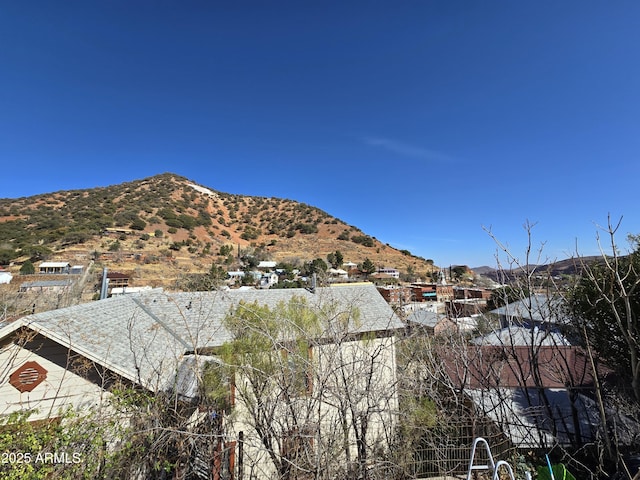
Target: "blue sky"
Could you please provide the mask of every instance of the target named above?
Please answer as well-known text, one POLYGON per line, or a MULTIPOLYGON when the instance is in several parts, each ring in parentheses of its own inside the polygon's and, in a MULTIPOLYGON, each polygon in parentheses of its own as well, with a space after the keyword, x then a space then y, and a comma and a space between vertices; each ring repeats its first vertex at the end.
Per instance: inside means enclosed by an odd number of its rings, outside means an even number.
POLYGON ((532 222, 534 250, 544 243, 544 258, 565 258, 577 250, 586 256, 595 253, 597 225, 623 216, 620 240, 628 233, 640 233, 637 186, 640 167, 640 2, 552 1, 530 2, 496 1, 334 1, 319 2, 115 1, 103 2, 5 2, 0 8, 0 198, 13 198, 54 191, 110 185, 166 172, 177 173, 208 187, 230 193, 288 198, 314 205, 389 244, 433 260, 438 264, 495 265, 496 245, 485 230, 489 228, 522 259, 527 239, 524 223, 532 222))

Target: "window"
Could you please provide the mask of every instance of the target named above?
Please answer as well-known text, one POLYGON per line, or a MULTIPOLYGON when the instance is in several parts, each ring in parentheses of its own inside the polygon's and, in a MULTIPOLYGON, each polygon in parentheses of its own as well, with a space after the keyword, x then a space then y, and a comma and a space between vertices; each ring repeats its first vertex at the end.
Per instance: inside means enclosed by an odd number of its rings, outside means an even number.
POLYGON ((294 394, 311 394, 313 389, 312 349, 312 348, 307 342, 299 342, 289 348, 283 350, 284 359, 286 364, 288 379, 287 386, 290 387, 290 392, 294 394))
POLYGON ((23 392, 30 392, 46 379, 47 371, 37 363, 33 361, 27 362, 17 369, 14 373, 10 375, 9 383, 22 393, 23 392))

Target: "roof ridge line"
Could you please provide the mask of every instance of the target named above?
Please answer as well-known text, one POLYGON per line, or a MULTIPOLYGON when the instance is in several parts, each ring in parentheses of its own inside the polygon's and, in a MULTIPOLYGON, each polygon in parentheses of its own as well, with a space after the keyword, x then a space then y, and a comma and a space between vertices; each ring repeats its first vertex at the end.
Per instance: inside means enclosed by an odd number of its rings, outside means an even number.
POLYGON ((147 314, 160 325, 186 349, 189 350, 193 348, 182 338, 174 331, 163 321, 159 317, 149 310, 147 306, 142 303, 138 298, 132 297, 132 300, 147 314))

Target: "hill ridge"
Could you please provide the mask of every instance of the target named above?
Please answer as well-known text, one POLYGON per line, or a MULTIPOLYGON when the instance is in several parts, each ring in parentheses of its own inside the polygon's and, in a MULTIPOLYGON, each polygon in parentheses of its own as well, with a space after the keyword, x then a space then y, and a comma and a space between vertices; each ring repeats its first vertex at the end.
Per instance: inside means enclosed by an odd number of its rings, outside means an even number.
MULTIPOLYGON (((169 270, 179 267, 194 271, 206 271, 212 264, 233 265, 235 251, 249 252, 257 257, 277 261, 309 261, 339 250, 347 261, 358 263, 369 257, 377 266, 395 267, 403 271, 425 276, 434 269, 432 262, 390 246, 318 208, 296 200, 228 193, 219 191, 177 174, 167 172, 153 176, 104 187, 56 191, 15 199, 0 199, 0 264, 69 256, 80 257, 108 252, 106 263, 124 263, 125 252, 166 265, 167 277, 175 277, 169 270)), ((143 265, 124 265, 140 272, 140 278, 145 277, 143 265)))

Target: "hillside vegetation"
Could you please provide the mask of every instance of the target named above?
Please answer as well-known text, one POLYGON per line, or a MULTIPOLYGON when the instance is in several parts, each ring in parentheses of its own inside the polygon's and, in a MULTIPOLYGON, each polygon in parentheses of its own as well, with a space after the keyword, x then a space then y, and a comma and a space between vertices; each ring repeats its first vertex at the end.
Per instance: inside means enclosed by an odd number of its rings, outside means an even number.
POLYGON ((345 261, 360 263, 369 257, 376 265, 394 267, 420 275, 426 275, 433 270, 432 262, 393 248, 315 207, 292 200, 240 195, 215 191, 180 176, 168 173, 144 179, 100 188, 56 192, 17 199, 0 199, 0 265, 19 264, 29 259, 34 262, 46 259, 85 264, 92 259, 109 267, 133 272, 137 284, 152 284, 168 286, 182 273, 207 271, 213 263, 233 267, 239 252, 259 259, 299 263, 325 257, 330 253, 340 249, 345 261))

